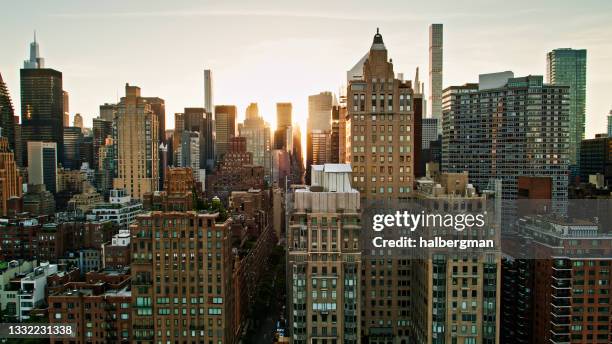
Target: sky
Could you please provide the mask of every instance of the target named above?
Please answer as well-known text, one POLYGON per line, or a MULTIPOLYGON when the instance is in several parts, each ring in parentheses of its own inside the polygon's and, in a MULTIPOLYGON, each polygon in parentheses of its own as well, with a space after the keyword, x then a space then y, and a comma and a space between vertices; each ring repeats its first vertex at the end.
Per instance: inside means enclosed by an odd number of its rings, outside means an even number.
POLYGON ((556 48, 583 48, 588 50, 587 71, 587 138, 606 131, 606 117, 612 105, 612 0, 558 1, 493 1, 489 0, 453 1, 184 1, 67 1, 4 0, 0 12, 0 72, 7 83, 17 114, 20 114, 19 89, 19 71, 28 55, 34 29, 47 67, 62 71, 64 89, 70 93, 71 122, 75 113, 81 113, 87 127, 98 114, 100 104, 117 101, 124 93, 125 83, 141 86, 142 96, 156 96, 165 99, 167 128, 173 128, 173 114, 187 107, 203 107, 203 69, 213 70, 214 104, 237 104, 241 119, 248 104, 257 101, 262 116, 275 127, 275 102, 293 102, 293 120, 305 128, 308 96, 323 91, 338 92, 346 83, 346 73, 369 49, 378 26, 397 72, 404 73, 404 79, 413 79, 416 67, 421 68, 421 79, 428 85, 428 26, 432 23, 444 23, 444 87, 478 81, 478 74, 510 70, 517 76, 546 74, 546 52, 556 48))

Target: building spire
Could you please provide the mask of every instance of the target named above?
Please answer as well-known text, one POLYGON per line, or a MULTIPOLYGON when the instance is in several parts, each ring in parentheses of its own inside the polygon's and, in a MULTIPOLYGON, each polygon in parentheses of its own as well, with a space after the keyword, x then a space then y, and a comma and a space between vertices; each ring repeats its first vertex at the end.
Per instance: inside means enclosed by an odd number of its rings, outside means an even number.
POLYGON ((34 40, 33 40, 35 44, 36 42, 36 30, 34 30, 34 40))

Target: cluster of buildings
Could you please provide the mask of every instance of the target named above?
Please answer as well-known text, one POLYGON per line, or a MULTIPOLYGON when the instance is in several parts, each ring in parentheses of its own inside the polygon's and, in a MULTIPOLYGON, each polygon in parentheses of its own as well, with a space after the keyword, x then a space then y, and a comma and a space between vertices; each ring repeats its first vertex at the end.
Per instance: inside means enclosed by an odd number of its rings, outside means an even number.
MULTIPOLYGON (((516 76, 510 71, 480 75, 478 82, 443 88, 443 25, 429 27, 429 92, 416 69, 414 81, 397 72, 378 29, 366 54, 347 73, 347 90, 338 96, 328 91, 309 96, 304 154, 300 130, 292 120, 292 103, 276 103, 277 126, 274 132, 253 102, 247 107, 244 122, 238 123, 235 105, 213 105, 212 71, 204 70, 204 107, 186 107, 174 116, 174 129, 166 129, 165 100, 141 95, 141 88, 128 84, 119 102, 102 104, 90 130, 77 113, 70 127, 69 94, 63 89, 61 72, 46 67, 35 39, 21 73, 21 118, 15 115, 9 93, 0 75, 0 305, 3 316, 19 321, 43 317, 51 323, 76 323, 76 338, 57 339, 53 342, 238 343, 252 321, 252 308, 275 245, 283 245, 286 251, 286 336, 295 344, 371 343, 375 344, 444 343, 610 343, 610 270, 612 239, 604 216, 608 208, 588 220, 568 218, 571 198, 610 198, 612 133, 585 140, 586 50, 558 49, 547 54, 547 75, 516 76), (369 249, 363 241, 372 230, 364 226, 366 210, 377 201, 400 205, 418 201, 460 211, 496 200, 541 200, 533 211, 517 220, 513 233, 519 238, 512 256, 494 250, 461 255, 434 250, 419 258, 398 256, 389 251, 369 249), (534 250, 544 255, 540 260, 520 254, 534 250)), ((523 214, 519 206, 502 208, 505 215, 523 214)))

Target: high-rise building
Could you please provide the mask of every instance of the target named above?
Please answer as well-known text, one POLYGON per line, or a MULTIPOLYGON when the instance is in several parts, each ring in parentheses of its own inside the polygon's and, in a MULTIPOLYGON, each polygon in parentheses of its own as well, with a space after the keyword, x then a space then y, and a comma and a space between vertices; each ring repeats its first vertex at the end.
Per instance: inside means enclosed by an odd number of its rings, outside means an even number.
POLYGON ((586 94, 586 75, 587 51, 583 49, 579 50, 569 49, 555 49, 547 54, 547 82, 553 85, 569 86, 569 164, 571 176, 575 177, 579 175, 580 157, 580 145, 585 136, 586 94))
POLYGON ((247 151, 252 153, 253 157, 253 165, 263 166, 266 179, 269 183, 271 181, 272 165, 272 158, 271 153, 272 147, 270 127, 259 114, 257 103, 252 103, 247 107, 245 120, 238 127, 240 137, 246 137, 247 151))
POLYGON ((131 266, 132 280, 132 302, 134 310, 132 314, 133 334, 134 341, 162 342, 171 341, 188 341, 222 343, 233 343, 235 336, 232 287, 232 262, 230 220, 222 219, 219 213, 193 212, 166 212, 154 211, 138 216, 136 224, 131 226, 132 258, 131 266), (161 257, 158 265, 156 257, 161 257))
POLYGON ((11 98, 9 92, 1 74, 0 75, 0 129, 1 127, 0 136, 8 138, 9 149, 15 149, 15 127, 14 110, 11 98))
POLYGON ((200 170, 200 136, 198 132, 184 131, 182 133, 181 146, 178 162, 180 163, 177 167, 186 167, 191 168, 194 175, 197 179, 199 168, 200 170))
POLYGON ((82 131, 81 127, 65 127, 64 130, 64 159, 62 164, 64 168, 72 170, 76 170, 80 169, 81 165, 81 149, 83 142, 84 137, 82 131))
POLYGON ((589 182, 590 176, 600 174, 604 179, 604 184, 609 187, 612 186, 612 137, 601 135, 597 135, 597 138, 582 140, 580 151, 580 180, 583 182, 589 182))
POLYGON ((102 118, 94 118, 92 131, 93 137, 93 166, 99 166, 99 157, 100 153, 99 151, 100 147, 104 146, 108 138, 112 138, 113 132, 113 122, 106 120, 102 118))
POLYGON ((34 32, 34 39, 30 46, 30 51, 29 60, 24 60, 24 69, 41 69, 45 68, 44 65, 44 58, 40 57, 39 46, 36 40, 36 32, 34 32))
POLYGON ((27 143, 28 159, 28 185, 45 185, 47 191, 54 193, 57 191, 57 179, 58 175, 57 171, 58 157, 57 142, 50 142, 30 141, 27 143))
POLYGON ((309 96, 308 101, 308 113, 306 139, 307 148, 306 165, 306 182, 310 181, 310 170, 309 166, 316 164, 320 164, 331 163, 331 149, 332 111, 334 104, 334 95, 330 92, 322 92, 318 94, 309 96))
POLYGON ((2 216, 9 216, 9 204, 11 199, 17 199, 22 197, 22 186, 23 182, 16 165, 14 154, 10 149, 8 139, 5 137, 0 137, 0 204, 2 216))
POLYGON ((80 113, 76 113, 74 117, 73 123, 73 127, 76 127, 81 129, 82 130, 84 126, 83 123, 83 118, 80 113))
POLYGON ((175 116, 175 127, 180 128, 176 137, 180 138, 180 131, 185 130, 200 133, 200 146, 199 150, 200 154, 200 169, 207 169, 210 173, 214 166, 215 142, 215 134, 214 123, 212 113, 208 112, 203 108, 185 108, 184 113, 179 116, 175 116))
POLYGON ((607 133, 609 137, 612 137, 612 111, 611 109, 607 117, 607 133))
POLYGON ((438 119, 438 132, 441 133, 442 123, 442 101, 443 79, 443 24, 431 24, 429 28, 429 85, 430 89, 428 102, 431 109, 429 112, 432 119, 433 118, 438 119))
POLYGON ((64 110, 63 117, 63 121, 64 127, 69 127, 70 125, 69 120, 70 122, 69 115, 69 94, 67 91, 63 91, 63 112, 64 110))
POLYGON ((213 94, 213 86, 212 73, 210 69, 205 69, 204 72, 204 107, 206 112, 211 113, 214 111, 213 94))
POLYGON ((166 128, 165 123, 165 100, 158 97, 142 97, 142 100, 150 105, 151 110, 157 118, 158 124, 158 132, 157 137, 160 142, 165 140, 165 132, 166 128))
POLYGON ((141 199, 144 193, 156 191, 159 183, 158 130, 157 116, 153 111, 150 103, 140 96, 140 88, 126 84, 125 90, 126 94, 119 103, 116 121, 117 166, 118 172, 113 184, 116 189, 125 189, 130 196, 137 199, 141 199))
POLYGON ((458 172, 469 171, 470 182, 480 191, 486 190, 491 178, 502 179, 502 195, 504 199, 517 199, 517 176, 551 177, 553 181, 553 207, 562 212, 567 203, 569 138, 567 134, 569 129, 569 87, 544 84, 542 76, 532 76, 515 78, 512 72, 480 75, 479 84, 470 84, 448 87, 444 92, 444 113, 442 147, 442 172, 458 172), (514 133, 511 137, 505 133, 514 133))
POLYGON ((417 111, 422 109, 416 107, 417 100, 410 81, 402 81, 395 78, 392 62, 388 58, 382 35, 377 31, 374 37, 368 56, 363 66, 363 78, 350 80, 347 91, 347 129, 346 136, 351 139, 347 148, 348 161, 353 165, 353 185, 366 199, 389 199, 406 198, 413 188, 414 176, 414 122, 417 111))
MULTIPOLYGON (((27 142, 32 141, 37 141, 56 142, 58 147, 58 156, 63 160, 63 102, 62 73, 52 69, 21 69, 20 73, 21 79, 21 112, 22 116, 21 127, 21 138, 23 146, 27 146, 27 142)), ((28 161, 27 156, 27 150, 24 150, 23 162, 28 161)))
POLYGON ((215 147, 216 160, 221 161, 223 156, 228 150, 229 140, 236 135, 236 120, 237 110, 235 105, 217 105, 215 108, 215 117, 214 121, 216 138, 215 147))
POLYGON ((312 165, 311 185, 301 189, 294 190, 288 197, 287 260, 287 275, 292 279, 288 286, 288 310, 292 340, 295 344, 318 343, 360 343, 362 307, 361 302, 362 291, 360 286, 361 256, 360 238, 361 230, 360 220, 361 212, 359 192, 351 187, 351 167, 347 164, 312 165))
MULTIPOLYGON (((500 297, 501 257, 495 249, 483 250, 478 252, 458 253, 442 248, 425 253, 423 258, 411 259, 409 307, 404 307, 399 311, 410 316, 410 333, 415 343, 499 343, 500 327, 500 297)), ((468 209, 487 209, 487 196, 477 194, 469 182, 467 173, 443 173, 434 180, 427 178, 418 179, 415 195, 429 209, 449 209, 449 213, 464 212, 468 209)), ((496 234, 491 234, 490 230, 500 231, 487 220, 488 231, 457 232, 452 234, 446 233, 444 229, 436 228, 436 235, 451 235, 455 238, 486 239, 495 240, 496 234)), ((406 317, 399 321, 405 321, 406 317)))
POLYGON ((274 148, 289 151, 291 150, 292 142, 292 103, 276 103, 276 112, 277 118, 276 129, 274 133, 274 148))
POLYGON ((422 118, 422 149, 426 149, 430 148, 430 142, 438 140, 438 119, 434 118, 422 118))

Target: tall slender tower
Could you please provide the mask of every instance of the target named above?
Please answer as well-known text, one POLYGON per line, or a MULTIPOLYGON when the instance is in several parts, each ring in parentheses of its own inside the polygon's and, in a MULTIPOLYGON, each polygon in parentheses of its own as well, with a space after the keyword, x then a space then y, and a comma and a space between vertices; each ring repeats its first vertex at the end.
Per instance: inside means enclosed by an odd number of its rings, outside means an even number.
POLYGON ((429 99, 429 104, 431 108, 429 112, 432 118, 438 119, 438 132, 441 133, 442 111, 442 100, 443 78, 443 24, 432 24, 429 28, 429 84, 430 88, 429 99))
POLYGON ((204 72, 204 107, 206 111, 212 113, 214 109, 213 99, 212 78, 212 73, 210 69, 205 69, 204 72))
POLYGON ((40 69, 44 68, 44 58, 40 58, 39 46, 36 40, 36 33, 34 30, 34 39, 30 46, 30 55, 29 60, 24 60, 24 69, 40 69))
MULTIPOLYGON (((63 118, 64 113, 63 102, 62 73, 54 69, 44 68, 44 60, 39 57, 39 48, 35 37, 30 46, 30 59, 24 62, 24 68, 20 70, 21 94, 21 113, 22 117, 21 134, 22 146, 27 148, 27 142, 34 141, 56 142, 60 161, 64 159, 63 148, 64 125, 63 118)), ((27 150, 23 149, 22 161, 27 163, 27 150)))
POLYGON ((579 50, 569 49, 555 49, 547 54, 547 80, 551 85, 570 86, 569 95, 570 100, 569 105, 569 165, 571 177, 575 177, 579 174, 580 156, 580 143, 585 137, 585 116, 586 94, 586 71, 587 51, 583 49, 579 50))

